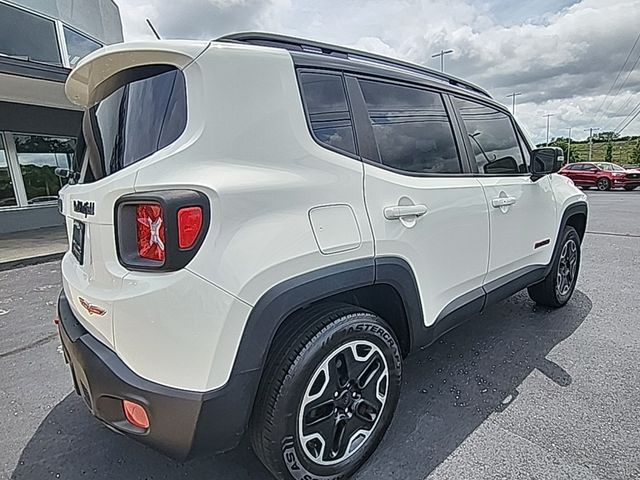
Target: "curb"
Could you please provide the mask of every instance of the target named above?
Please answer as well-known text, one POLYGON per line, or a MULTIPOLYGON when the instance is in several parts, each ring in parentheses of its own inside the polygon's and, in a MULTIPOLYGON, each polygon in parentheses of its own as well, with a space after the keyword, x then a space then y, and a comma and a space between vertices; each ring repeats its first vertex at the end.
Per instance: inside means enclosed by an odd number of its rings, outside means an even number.
POLYGON ((0 272, 17 268, 28 266, 35 265, 48 262, 61 260, 66 252, 59 252, 57 253, 47 254, 26 258, 8 261, 4 262, 0 262, 0 272))

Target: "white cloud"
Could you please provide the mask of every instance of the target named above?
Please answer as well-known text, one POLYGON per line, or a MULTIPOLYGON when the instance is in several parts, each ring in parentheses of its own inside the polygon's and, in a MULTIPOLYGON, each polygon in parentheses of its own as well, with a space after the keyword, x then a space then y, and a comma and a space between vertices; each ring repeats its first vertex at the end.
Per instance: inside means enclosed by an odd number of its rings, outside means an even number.
MULTIPOLYGON (((522 3, 513 8, 513 0, 487 0, 482 2, 467 0, 374 0, 363 2, 351 0, 185 0, 174 2, 156 0, 119 0, 127 39, 150 38, 151 33, 143 21, 148 16, 164 37, 211 38, 235 31, 260 29, 352 46, 437 67, 439 62, 430 55, 442 48, 453 48, 455 53, 445 59, 447 72, 472 80, 490 90, 496 99, 508 104, 507 93, 519 91, 517 115, 537 141, 543 141, 546 131, 545 113, 554 113, 551 122, 552 136, 566 135, 570 126, 574 128, 574 138, 585 137, 584 127, 614 128, 640 99, 640 68, 630 75, 624 89, 607 107, 604 115, 597 113, 638 32, 640 21, 640 2, 636 0, 581 0, 545 0, 522 3), (625 99, 630 99, 628 107, 624 105, 625 99)), ((639 117, 624 133, 640 133, 639 117)), ((639 44, 628 67, 640 55, 639 44)))

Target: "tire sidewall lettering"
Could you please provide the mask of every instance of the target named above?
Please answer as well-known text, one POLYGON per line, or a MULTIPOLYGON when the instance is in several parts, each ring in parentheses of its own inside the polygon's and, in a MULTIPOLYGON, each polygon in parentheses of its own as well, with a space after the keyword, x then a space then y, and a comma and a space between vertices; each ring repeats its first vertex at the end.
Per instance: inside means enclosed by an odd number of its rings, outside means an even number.
POLYGON ((282 451, 284 462, 290 475, 296 480, 339 480, 340 476, 321 476, 315 475, 305 469, 298 457, 293 436, 286 436, 282 442, 282 451))
POLYGON ((400 350, 392 334, 386 329, 378 325, 366 323, 361 323, 356 325, 351 325, 344 330, 344 334, 347 335, 355 333, 361 333, 372 334, 382 341, 390 348, 390 352, 393 352, 393 359, 396 365, 400 365, 401 361, 400 350))

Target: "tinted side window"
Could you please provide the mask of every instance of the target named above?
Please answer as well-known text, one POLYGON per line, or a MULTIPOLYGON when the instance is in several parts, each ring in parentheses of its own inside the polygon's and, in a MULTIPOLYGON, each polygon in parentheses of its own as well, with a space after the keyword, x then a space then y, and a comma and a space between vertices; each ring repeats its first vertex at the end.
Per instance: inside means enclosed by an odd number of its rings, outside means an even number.
POLYGON ((82 58, 92 52, 100 48, 100 44, 72 30, 65 26, 63 28, 67 48, 69 63, 71 67, 75 66, 79 61, 82 58))
POLYGON ((318 141, 332 147, 352 153, 356 153, 353 130, 342 77, 336 74, 305 73, 300 73, 300 82, 304 104, 310 119, 311 127, 318 141))
POLYGON ((420 89, 366 80, 361 80, 360 85, 372 124, 382 163, 388 166, 408 172, 423 173, 461 173, 461 168, 452 130, 441 96, 436 93, 420 89))
POLYGON ((0 53, 27 60, 57 65, 61 65, 61 61, 54 22, 26 11, 0 3, 0 53))
POLYGON ((489 174, 516 174, 527 173, 528 169, 524 161, 511 119, 508 115, 491 107, 461 99, 455 97, 455 102, 462 118, 472 147, 479 172, 489 174))

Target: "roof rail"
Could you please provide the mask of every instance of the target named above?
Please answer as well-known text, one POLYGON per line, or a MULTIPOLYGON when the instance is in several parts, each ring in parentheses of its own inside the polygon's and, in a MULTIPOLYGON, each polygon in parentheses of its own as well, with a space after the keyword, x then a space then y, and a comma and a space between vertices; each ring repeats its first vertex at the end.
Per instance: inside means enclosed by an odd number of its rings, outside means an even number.
POLYGON ((258 32, 245 32, 227 35, 220 37, 216 41, 234 42, 280 48, 289 50, 320 54, 355 60, 362 60, 397 68, 428 76, 435 80, 478 93, 490 98, 492 97, 486 90, 460 78, 426 67, 412 63, 354 49, 289 36, 258 32))

